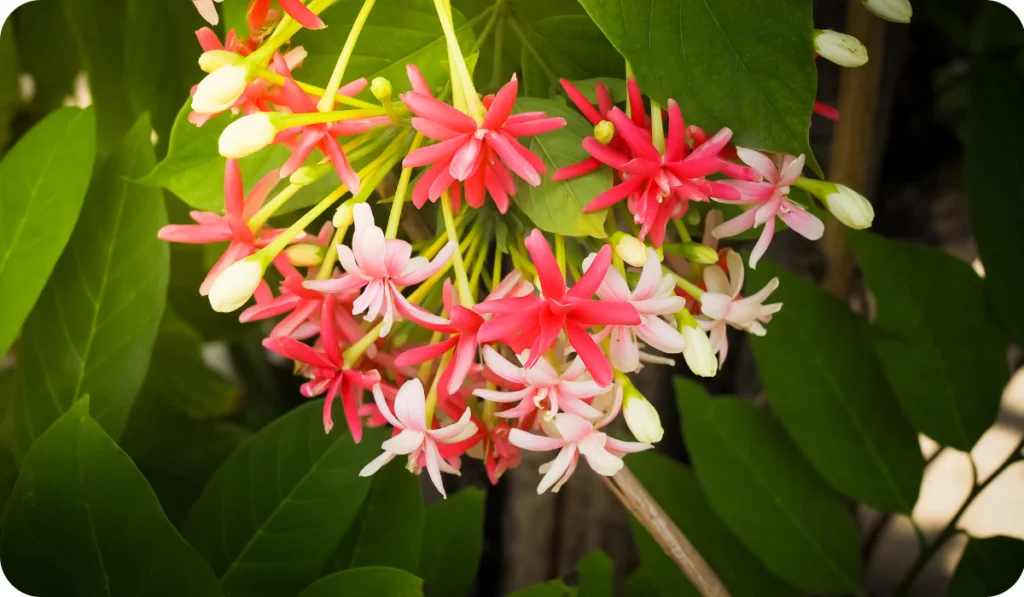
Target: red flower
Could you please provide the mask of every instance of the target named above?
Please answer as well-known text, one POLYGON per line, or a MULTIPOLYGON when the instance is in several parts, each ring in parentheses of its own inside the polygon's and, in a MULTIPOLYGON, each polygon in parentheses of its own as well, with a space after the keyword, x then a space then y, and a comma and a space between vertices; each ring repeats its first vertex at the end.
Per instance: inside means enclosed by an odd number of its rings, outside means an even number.
POLYGON ((518 353, 528 348, 531 352, 524 368, 529 369, 553 346, 562 330, 598 385, 605 386, 611 384, 613 375, 612 369, 604 353, 586 330, 594 325, 640 325, 641 319, 636 309, 630 303, 595 300, 591 298, 604 279, 611 261, 611 245, 603 246, 590 267, 571 289, 567 289, 561 272, 546 240, 540 230, 534 230, 525 242, 537 271, 544 297, 534 296, 488 300, 476 306, 476 312, 495 314, 494 318, 481 326, 478 335, 478 342, 488 343, 500 340, 518 353))
POLYGON ((418 132, 440 143, 421 148, 409 154, 403 162, 403 168, 432 165, 417 183, 412 196, 415 205, 420 208, 427 200, 436 201, 443 192, 459 182, 465 182, 465 198, 472 207, 481 207, 488 192, 502 214, 509 208, 509 198, 517 193, 516 183, 509 170, 533 186, 540 184, 540 175, 547 171, 543 161, 518 141, 517 137, 537 135, 565 126, 565 119, 548 117, 542 112, 511 114, 516 99, 518 82, 514 78, 494 96, 483 99, 487 112, 480 124, 471 117, 432 97, 424 86, 416 85, 413 90, 401 96, 402 101, 414 115, 411 123, 418 132))
MULTIPOLYGON (((277 0, 281 8, 294 20, 307 29, 321 29, 325 27, 325 23, 314 13, 304 6, 301 0, 277 0)), ((271 0, 250 0, 247 16, 249 25, 252 30, 258 30, 262 28, 268 16, 271 0)))

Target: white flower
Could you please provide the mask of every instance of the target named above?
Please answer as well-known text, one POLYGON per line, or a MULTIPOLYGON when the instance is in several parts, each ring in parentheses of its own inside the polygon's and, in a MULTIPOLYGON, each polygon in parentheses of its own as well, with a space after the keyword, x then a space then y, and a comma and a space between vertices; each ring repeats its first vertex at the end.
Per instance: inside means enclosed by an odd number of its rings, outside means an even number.
POLYGON ((861 0, 863 5, 870 11, 880 18, 893 22, 904 23, 909 23, 913 14, 913 10, 909 0, 861 0))
POLYGON ((248 156, 270 145, 277 133, 277 129, 272 122, 269 114, 261 112, 244 116, 229 124, 222 133, 219 139, 219 151, 222 156, 231 159, 236 159, 248 156))
POLYGON ((225 313, 235 311, 249 300, 262 280, 264 272, 264 266, 256 259, 244 259, 229 266, 215 279, 208 295, 212 308, 216 311, 225 313))
POLYGON ((814 40, 814 46, 817 53, 824 58, 840 66, 847 67, 858 67, 864 65, 868 60, 867 48, 855 37, 831 30, 825 30, 816 32, 814 40))
POLYGON ((192 98, 192 110, 201 114, 217 114, 232 107, 245 91, 247 84, 248 71, 245 67, 237 65, 231 65, 222 67, 209 74, 200 81, 192 98))
POLYGON ((634 389, 633 392, 626 392, 622 409, 627 426, 636 439, 642 443, 653 444, 663 439, 664 432, 658 412, 648 400, 634 389))

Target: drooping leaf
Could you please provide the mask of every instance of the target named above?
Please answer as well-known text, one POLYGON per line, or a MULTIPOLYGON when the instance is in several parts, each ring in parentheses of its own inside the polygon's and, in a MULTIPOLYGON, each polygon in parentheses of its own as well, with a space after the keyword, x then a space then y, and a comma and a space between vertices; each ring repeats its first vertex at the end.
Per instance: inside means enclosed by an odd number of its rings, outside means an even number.
POLYGON ((393 462, 374 474, 371 488, 360 512, 343 540, 328 562, 328 568, 330 572, 352 568, 375 566, 386 566, 416 573, 420 557, 420 546, 424 525, 424 504, 418 476, 412 474, 399 462, 393 462))
POLYGON ((985 289, 1008 337, 1024 346, 1024 312, 1020 307, 1020 298, 1024 292, 1024 266, 1019 257, 1024 251, 1024 237, 1017 232, 1024 226, 1024 189, 1007 175, 1024 169, 1024 150, 1018 141, 1024 133, 1024 117, 1017 108, 1024 100, 1024 76, 1018 59, 1019 53, 1002 51, 998 46, 985 52, 985 45, 994 44, 993 28, 998 31, 1019 22, 1006 6, 988 2, 979 16, 974 38, 981 47, 971 59, 967 146, 965 161, 971 227, 985 272, 985 289))
POLYGON ((849 237, 869 287, 876 299, 875 344, 881 363, 903 409, 916 428, 939 443, 967 452, 995 420, 1009 374, 1001 330, 990 314, 985 298, 982 279, 967 264, 939 251, 905 243, 891 241, 867 232, 857 232, 849 237), (947 307, 951 304, 957 305, 957 314, 951 317, 947 307))
MULTIPOLYGON (((801 593, 777 577, 741 543, 712 508, 708 495, 701 488, 692 469, 653 451, 630 456, 629 467, 659 505, 692 543, 735 597, 795 597, 801 593)), ((632 526, 644 570, 650 583, 665 597, 676 595, 697 595, 696 591, 674 561, 669 558, 646 529, 634 520, 632 526)))
POLYGON ((19 389, 15 404, 15 433, 17 449, 23 454, 35 439, 77 399, 88 393, 91 397, 93 418, 113 437, 119 437, 149 366, 150 356, 165 303, 168 278, 168 248, 155 234, 167 219, 160 192, 129 182, 151 168, 154 162, 148 117, 139 120, 94 177, 72 237, 24 327, 17 368, 19 389))
POLYGON ((583 117, 563 104, 552 100, 522 97, 517 102, 516 110, 521 112, 544 111, 551 117, 562 117, 568 122, 566 127, 535 137, 530 141, 530 149, 542 159, 548 168, 548 173, 543 175, 539 186, 533 187, 522 181, 518 181, 519 189, 514 201, 538 228, 548 232, 570 236, 589 236, 603 239, 606 235, 604 223, 607 216, 607 210, 586 214, 581 211, 594 198, 611 187, 612 177, 610 170, 602 168, 583 176, 566 181, 551 181, 551 175, 558 169, 581 161, 589 157, 581 144, 583 138, 592 134, 592 128, 583 117))
POLYGON ((315 582, 300 594, 299 597, 336 597, 340 595, 358 595, 362 597, 422 597, 424 594, 422 589, 423 581, 406 571, 381 566, 357 568, 329 575, 315 582))
POLYGON ((812 465, 829 484, 844 493, 882 510, 909 513, 916 501, 923 473, 923 460, 915 432, 903 415, 874 352, 871 331, 866 321, 812 283, 771 262, 762 260, 755 271, 748 271, 747 295, 762 287, 773 277, 780 278, 780 286, 769 300, 785 304, 768 325, 765 337, 750 337, 758 368, 775 413, 812 465))
POLYGON ((357 472, 378 453, 380 433, 369 433, 358 446, 340 429, 325 435, 322 424, 322 401, 309 402, 276 420, 244 443, 216 472, 185 521, 183 535, 208 560, 227 596, 276 597, 296 594, 317 578, 327 559, 351 525, 370 488, 370 479, 359 477, 357 472))
POLYGON ((95 152, 94 111, 65 108, 53 113, 21 138, 0 163, 0 293, 4 302, 4 313, 0 320, 0 355, 6 353, 41 292, 72 232, 88 188, 95 152))
POLYGON ((987 597, 1005 594, 1021 577, 1024 566, 1024 542, 1017 538, 997 536, 983 539, 974 538, 970 539, 952 578, 949 590, 950 597, 987 597))
POLYGON ((597 550, 588 554, 581 559, 577 567, 579 575, 578 593, 580 597, 614 597, 614 564, 610 558, 601 551, 597 550))
POLYGON ((475 578, 483 547, 485 492, 471 487, 449 496, 446 500, 433 503, 426 510, 418 575, 424 579, 427 593, 432 596, 466 595, 472 586, 475 578))
POLYGON ((678 102, 687 121, 714 131, 727 126, 735 132, 734 142, 742 146, 797 155, 806 154, 809 167, 819 171, 807 140, 817 80, 812 37, 812 2, 808 0, 639 0, 627 3, 610 0, 580 0, 584 7, 615 47, 629 60, 642 89, 662 105, 671 97, 678 102))
POLYGON ((1 553, 5 576, 19 589, 33 595, 130 597, 140 595, 157 597, 220 596, 216 579, 201 557, 183 540, 164 515, 152 490, 129 458, 88 414, 89 399, 79 400, 38 439, 24 460, 22 472, 4 514, 1 553))
POLYGON ((712 399, 695 383, 678 377, 676 387, 687 447, 693 460, 695 473, 713 509, 738 538, 776 574, 805 590, 817 593, 841 594, 855 592, 859 589, 860 565, 856 525, 841 496, 825 484, 804 459, 781 427, 747 401, 731 398, 712 399))

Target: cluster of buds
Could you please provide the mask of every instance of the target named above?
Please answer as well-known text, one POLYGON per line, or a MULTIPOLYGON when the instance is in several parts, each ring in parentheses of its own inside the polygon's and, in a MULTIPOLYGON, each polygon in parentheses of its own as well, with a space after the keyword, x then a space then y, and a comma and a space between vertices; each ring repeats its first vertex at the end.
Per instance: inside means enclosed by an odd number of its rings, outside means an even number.
POLYGON ((841 222, 859 229, 871 223, 871 204, 846 187, 801 177, 804 156, 771 155, 732 145, 729 128, 710 136, 697 126, 686 126, 678 104, 645 102, 637 82, 629 78, 625 111, 599 83, 595 107, 568 81, 561 82, 568 96, 594 125, 594 135, 581 141, 591 158, 552 174, 558 182, 604 167, 614 171, 615 185, 592 199, 586 210, 607 214, 608 240, 545 235, 540 229, 499 240, 497 230, 521 184, 540 185, 548 166, 519 140, 563 127, 566 121, 538 112, 515 112, 518 84, 514 77, 493 95, 479 95, 456 36, 447 0, 434 0, 447 45, 451 81, 442 92, 431 88, 414 65, 408 65, 409 90, 393 102, 391 81, 358 79, 343 85, 347 63, 374 1, 368 0, 354 22, 331 78, 323 89, 294 79, 305 52, 282 47, 302 27, 323 27, 319 15, 334 0, 278 1, 283 17, 266 1, 251 2, 249 39, 230 34, 224 45, 208 30, 200 30, 201 66, 209 73, 192 92, 193 123, 197 125, 226 110, 240 115, 221 133, 218 150, 226 159, 224 213, 192 212, 195 224, 166 226, 159 237, 175 242, 228 244, 199 290, 219 312, 241 311, 241 322, 273 321, 263 346, 295 363, 305 397, 324 396, 323 425, 330 433, 338 407, 355 442, 361 440, 364 426, 392 428, 381 454, 360 473, 369 476, 396 456, 405 456, 411 472, 425 471, 443 496, 442 473, 458 474, 464 458, 482 459, 492 483, 520 461, 521 450, 558 451, 543 468, 538 491, 557 490, 574 473, 580 454, 598 474, 612 475, 622 468, 624 454, 648 449, 663 436, 658 414, 627 377, 647 364, 673 364, 679 354, 697 376, 714 376, 728 355, 728 327, 760 335, 781 303, 765 304, 778 280, 749 295, 742 295, 745 263, 738 252, 718 248, 718 240, 757 226, 764 230, 748 262, 754 268, 773 235, 776 217, 808 239, 822 235, 823 223, 789 195, 794 186, 814 194, 841 222), (287 226, 268 224, 299 191, 314 181, 337 175, 337 188, 287 226), (239 161, 269 145, 287 146, 292 156, 245 192, 239 161), (438 227, 433 238, 404 241, 398 233, 419 215, 406 208, 408 199, 418 211, 436 203, 438 227), (622 441, 603 431, 621 413, 637 441, 622 441), (718 209, 696 209, 693 203, 734 209, 740 214, 725 223, 718 209), (690 232, 703 226, 703 239, 695 243, 690 232), (378 187, 395 191, 374 201, 378 187), (376 102, 357 98, 367 88, 376 102), (395 173, 397 185, 380 184, 395 173), (385 228, 376 223, 387 212, 385 228))

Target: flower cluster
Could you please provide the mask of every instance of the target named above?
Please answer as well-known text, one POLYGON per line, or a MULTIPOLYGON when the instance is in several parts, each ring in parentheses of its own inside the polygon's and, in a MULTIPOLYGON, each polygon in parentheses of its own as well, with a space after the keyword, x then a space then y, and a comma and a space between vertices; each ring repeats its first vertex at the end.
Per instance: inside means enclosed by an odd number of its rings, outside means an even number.
MULTIPOLYGON (((802 177, 804 157, 767 154, 730 144, 732 133, 727 127, 713 134, 684 122, 681 108, 671 99, 664 108, 644 98, 637 81, 628 78, 625 105, 617 105, 608 89, 598 83, 596 107, 568 80, 562 88, 595 130, 580 143, 590 158, 547 176, 549 166, 522 141, 566 126, 566 120, 537 111, 517 111, 518 83, 515 76, 492 95, 478 94, 444 0, 435 2, 448 50, 450 81, 432 86, 414 65, 408 65, 406 91, 393 100, 392 82, 385 79, 343 81, 348 61, 373 2, 367 2, 354 23, 330 80, 321 88, 295 78, 306 52, 285 45, 300 28, 323 28, 320 14, 332 0, 251 0, 248 38, 229 33, 224 44, 208 28, 198 32, 206 77, 193 89, 191 121, 198 126, 223 113, 236 115, 220 136, 219 151, 226 159, 224 211, 191 213, 195 224, 166 226, 159 237, 174 242, 227 244, 199 290, 219 312, 241 311, 242 322, 268 321, 265 348, 295 363, 305 398, 323 396, 323 429, 331 433, 336 411, 357 443, 366 427, 389 426, 392 436, 360 474, 371 475, 396 456, 405 456, 411 472, 425 470, 443 496, 442 473, 458 474, 465 458, 481 459, 492 482, 520 462, 522 450, 559 452, 544 466, 538 491, 557 490, 573 474, 581 455, 597 474, 615 475, 626 454, 650 448, 663 435, 657 413, 627 377, 647 364, 672 364, 679 354, 696 375, 714 376, 728 354, 728 327, 760 335, 781 304, 765 304, 778 282, 743 297, 744 259, 731 249, 718 250, 718 240, 758 227, 761 235, 747 263, 754 268, 775 233, 776 218, 810 240, 822 236, 823 225, 796 187, 816 196, 842 223, 859 228, 871 223, 870 203, 843 186, 802 177), (613 173, 614 185, 591 199, 584 211, 605 213, 609 238, 572 238, 507 224, 521 185, 564 185, 601 167, 613 173), (284 147, 289 156, 246 191, 240 162, 269 146, 284 147), (288 223, 286 205, 323 180, 335 189, 288 223), (604 431, 621 413, 638 442, 622 441, 604 431), (439 222, 434 235, 423 222, 439 222)), ((217 12, 209 0, 193 0, 212 22, 217 12)))

